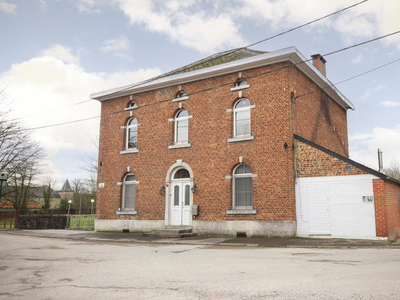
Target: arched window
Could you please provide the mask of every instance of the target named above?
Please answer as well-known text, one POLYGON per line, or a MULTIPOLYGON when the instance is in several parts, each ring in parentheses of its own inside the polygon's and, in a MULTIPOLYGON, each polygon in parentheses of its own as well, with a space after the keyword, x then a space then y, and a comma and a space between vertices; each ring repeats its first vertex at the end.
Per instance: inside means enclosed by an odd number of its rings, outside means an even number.
POLYGON ((175 144, 183 143, 187 143, 189 142, 188 137, 188 132, 189 118, 188 111, 184 109, 178 111, 176 115, 174 120, 175 122, 175 144))
POLYGON ((137 132, 138 124, 137 119, 133 118, 128 121, 126 129, 126 149, 133 149, 137 148, 137 132))
POLYGON ((177 179, 190 178, 190 174, 188 170, 184 169, 179 169, 174 175, 174 179, 177 179))
POLYGON ((252 178, 253 176, 251 168, 246 164, 239 164, 233 171, 233 208, 253 209, 252 190, 252 178))
POLYGON ((126 175, 122 184, 122 209, 125 210, 134 210, 135 208, 136 188, 137 183, 135 175, 131 173, 126 175))
POLYGON ((185 91, 181 91, 177 94, 177 98, 187 97, 187 95, 185 91))
POLYGON ((137 107, 136 103, 133 101, 129 103, 128 108, 133 108, 137 107))
POLYGON ((239 100, 235 103, 233 111, 234 115, 234 137, 243 136, 250 136, 251 134, 251 110, 250 103, 248 99, 243 98, 239 100))
POLYGON ((248 84, 246 79, 240 79, 236 81, 236 87, 240 87, 247 86, 248 84))

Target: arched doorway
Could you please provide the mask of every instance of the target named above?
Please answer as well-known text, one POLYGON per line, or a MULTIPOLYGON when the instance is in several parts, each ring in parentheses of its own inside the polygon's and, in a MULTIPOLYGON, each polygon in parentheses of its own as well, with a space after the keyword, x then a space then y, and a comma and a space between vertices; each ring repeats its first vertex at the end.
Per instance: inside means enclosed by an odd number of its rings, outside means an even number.
POLYGON ((166 226, 192 226, 192 218, 191 207, 193 202, 191 189, 193 184, 193 174, 190 167, 186 164, 178 160, 169 170, 167 174, 166 183, 167 188, 166 191, 166 226))

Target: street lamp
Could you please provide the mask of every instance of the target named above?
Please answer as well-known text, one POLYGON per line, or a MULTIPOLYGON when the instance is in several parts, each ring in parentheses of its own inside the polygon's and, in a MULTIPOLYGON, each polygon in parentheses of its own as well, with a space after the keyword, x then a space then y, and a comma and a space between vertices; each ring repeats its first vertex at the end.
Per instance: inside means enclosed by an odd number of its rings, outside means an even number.
POLYGON ((68 200, 68 216, 70 213, 70 209, 72 202, 72 200, 68 200))
POLYGON ((0 172, 0 200, 1 202, 1 197, 3 182, 6 181, 7 181, 8 177, 8 173, 1 171, 0 172))
POLYGON ((95 200, 93 199, 91 199, 91 214, 93 214, 93 207, 95 200))

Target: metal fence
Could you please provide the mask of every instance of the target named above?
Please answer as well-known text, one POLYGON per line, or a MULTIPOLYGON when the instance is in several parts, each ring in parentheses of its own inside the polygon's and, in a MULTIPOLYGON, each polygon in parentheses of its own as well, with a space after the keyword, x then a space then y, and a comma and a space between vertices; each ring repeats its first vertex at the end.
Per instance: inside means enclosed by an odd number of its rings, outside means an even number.
POLYGON ((94 230, 95 224, 95 215, 69 215, 68 214, 67 219, 66 229, 75 230, 94 230))
POLYGON ((17 216, 17 212, 13 211, 0 211, 0 229, 9 228, 14 228, 16 224, 17 216))

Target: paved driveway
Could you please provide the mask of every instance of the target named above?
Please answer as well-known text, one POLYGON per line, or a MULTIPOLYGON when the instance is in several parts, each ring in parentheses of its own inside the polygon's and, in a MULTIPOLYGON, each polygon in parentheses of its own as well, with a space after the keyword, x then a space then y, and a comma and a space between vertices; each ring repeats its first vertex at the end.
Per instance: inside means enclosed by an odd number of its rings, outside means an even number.
POLYGON ((70 240, 5 234, 0 232, 0 299, 177 299, 342 299, 346 298, 363 299, 377 298, 388 299, 400 299, 400 249, 311 249, 232 247, 216 247, 201 245, 178 245, 117 243, 113 242, 70 240))

